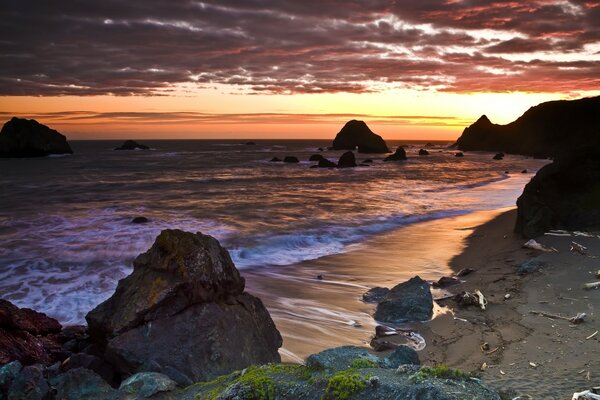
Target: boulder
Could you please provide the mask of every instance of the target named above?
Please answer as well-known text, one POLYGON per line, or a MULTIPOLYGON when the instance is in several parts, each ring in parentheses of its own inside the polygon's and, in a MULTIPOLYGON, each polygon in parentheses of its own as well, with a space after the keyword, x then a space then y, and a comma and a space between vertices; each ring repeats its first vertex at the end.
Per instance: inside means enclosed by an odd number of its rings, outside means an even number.
POLYGON ((12 383, 19 374, 23 368, 23 365, 18 361, 14 361, 0 366, 0 398, 2 398, 2 393, 7 393, 12 383))
POLYGON ((43 375, 42 367, 38 365, 25 366, 17 375, 14 379, 8 390, 7 400, 45 400, 50 388, 43 375))
POLYGON ((50 378, 49 382, 55 390, 55 399, 66 400, 85 400, 114 399, 119 398, 116 391, 98 375, 90 370, 82 368, 76 368, 50 378))
POLYGON ((356 360, 364 360, 378 366, 381 360, 378 356, 371 354, 367 348, 352 346, 339 346, 341 347, 332 348, 324 350, 319 353, 311 355, 306 359, 306 367, 313 368, 318 370, 337 371, 341 371, 353 367, 353 363, 356 363, 356 360))
POLYGON ((357 166, 355 156, 353 152, 351 151, 347 151, 349 152, 346 152, 339 158, 337 166, 339 168, 350 168, 355 167, 357 166))
POLYGON ((389 150, 384 140, 378 135, 372 132, 363 121, 352 120, 347 122, 334 139, 332 149, 335 150, 353 150, 358 149, 358 153, 388 153, 389 150))
POLYGON ((280 361, 278 350, 283 341, 261 300, 244 292, 244 282, 226 250, 212 237, 198 233, 194 234, 177 230, 163 230, 149 250, 135 259, 133 274, 120 281, 113 296, 86 315, 91 337, 106 346, 106 358, 122 376, 147 371, 162 372, 176 381, 195 381, 206 380, 252 365, 280 361))
POLYGON ((431 319, 433 312, 433 299, 430 290, 430 285, 418 276, 416 276, 405 282, 397 285, 393 287, 381 302, 377 306, 374 318, 378 321, 392 323, 398 323, 410 321, 425 321, 431 319))
POLYGON ((143 150, 148 150, 149 148, 148 146, 135 142, 137 141, 130 140, 126 140, 121 146, 114 149, 115 150, 138 150, 136 149, 143 150))
POLYGON ((502 160, 504 157, 505 156, 504 153, 500 152, 502 153, 498 153, 493 156, 493 160, 502 160))
POLYGON ((443 276, 437 281, 432 284, 433 287, 438 288, 443 288, 457 284, 461 283, 461 281, 457 278, 453 277, 443 276))
POLYGON ((403 147, 399 146, 396 150, 395 153, 385 158, 384 161, 402 161, 407 160, 406 152, 403 147))
POLYGON ((600 147, 558 158, 554 162, 543 167, 538 172, 525 187, 523 192, 517 201, 518 210, 515 231, 527 238, 534 238, 551 229, 579 230, 600 229, 600 147))
POLYGON ((285 156, 283 160, 283 162, 288 163, 299 163, 299 159, 297 157, 293 156, 285 156))
POLYGON ((0 132, 0 157, 41 157, 56 154, 72 154, 73 152, 67 141, 65 136, 54 130, 34 120, 30 120, 13 117, 11 120, 5 123, 0 132))
POLYGON ((336 168, 337 166, 337 164, 325 158, 322 158, 318 163, 318 167, 321 168, 336 168))
POLYGON ((17 360, 26 365, 38 363, 49 363, 63 359, 67 356, 58 342, 57 333, 61 331, 61 326, 56 320, 45 315, 27 308, 19 308, 7 301, 0 299, 0 364, 8 363, 12 361, 17 360))
POLYGON ((270 161, 271 162, 282 162, 282 160, 281 159, 277 157, 273 157, 270 161))
POLYGON ((387 294, 388 294, 390 289, 383 287, 373 287, 363 294, 362 298, 363 302, 370 303, 378 303, 384 299, 387 294))
POLYGON ((412 348, 405 345, 401 345, 388 355, 388 356, 383 359, 383 365, 387 368, 391 368, 396 369, 402 365, 420 365, 420 361, 417 352, 412 348))
POLYGON ((175 382, 166 375, 154 372, 142 372, 131 376, 120 384, 119 391, 128 395, 135 396, 136 399, 143 398, 149 398, 158 393, 171 391, 175 389, 177 385, 175 382))
POLYGON ((600 147, 600 96, 567 101, 563 100, 546 102, 531 108, 516 120, 506 125, 493 124, 485 115, 463 131, 463 133, 456 143, 457 148, 463 151, 469 151, 473 150, 499 152, 504 151, 514 154, 528 155, 541 158, 550 157, 558 157, 587 146, 600 147))
POLYGON ((315 161, 317 162, 324 159, 324 157, 320 154, 314 154, 310 156, 309 161, 315 161))
POLYGON ((430 155, 429 151, 428 151, 424 149, 420 149, 418 153, 420 157, 421 156, 426 156, 430 155))
POLYGON ((464 157, 464 153, 462 152, 457 152, 456 154, 455 152, 455 157, 464 157))

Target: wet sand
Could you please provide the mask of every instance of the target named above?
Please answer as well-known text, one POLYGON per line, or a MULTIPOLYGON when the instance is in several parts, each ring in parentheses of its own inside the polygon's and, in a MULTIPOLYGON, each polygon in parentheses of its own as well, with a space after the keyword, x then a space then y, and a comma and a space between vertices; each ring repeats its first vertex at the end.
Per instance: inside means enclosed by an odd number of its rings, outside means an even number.
MULTIPOLYGON (((547 253, 521 248, 525 241, 512 232, 517 211, 505 209, 471 214, 410 225, 355 246, 346 253, 285 267, 243 270, 249 291, 257 295, 265 302, 284 338, 283 360, 300 362, 308 355, 329 347, 351 344, 368 346, 376 324, 371 316, 375 306, 361 302, 362 293, 374 285, 391 287, 416 275, 432 281, 466 267, 477 271, 465 277, 462 284, 447 288, 450 293, 480 289, 490 302, 486 311, 474 307, 459 308, 453 300, 440 301, 433 321, 405 325, 425 337, 426 347, 418 353, 424 364, 442 363, 468 371, 478 371, 488 383, 513 395, 529 395, 533 398, 556 399, 570 398, 572 393, 600 384, 600 333, 587 340, 600 326, 594 312, 600 305, 600 290, 583 290, 582 283, 596 281, 595 273, 600 269, 600 258, 588 257, 568 251, 572 239, 588 248, 591 255, 600 256, 600 238, 543 236, 538 241, 558 249, 560 253, 547 253), (515 272, 515 264, 535 256, 546 264, 542 270, 523 276, 515 272), (576 325, 563 320, 534 315, 529 311, 539 311, 571 317, 581 311, 587 314, 586 322, 576 325), (487 342, 490 350, 480 349, 487 342), (483 363, 488 367, 480 372, 483 363)), ((400 343, 406 343, 406 338, 394 337, 400 343)))

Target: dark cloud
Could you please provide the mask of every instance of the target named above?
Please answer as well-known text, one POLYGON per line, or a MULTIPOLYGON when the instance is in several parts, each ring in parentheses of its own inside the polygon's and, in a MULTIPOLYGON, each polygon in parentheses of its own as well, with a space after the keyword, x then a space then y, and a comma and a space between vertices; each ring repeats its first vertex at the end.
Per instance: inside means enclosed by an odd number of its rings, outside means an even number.
POLYGON ((14 1, 5 0, 0 6, 0 95, 162 95, 171 93, 179 85, 194 88, 223 84, 240 93, 306 93, 378 91, 383 87, 404 87, 461 92, 499 90, 574 91, 600 89, 600 60, 566 67, 558 61, 533 62, 530 57, 517 61, 505 55, 542 52, 567 55, 575 62, 585 55, 585 46, 600 42, 600 1, 566 0, 561 1, 537 0, 526 2, 499 0, 344 1, 340 0, 257 0, 191 1, 141 0, 124 2, 113 0, 14 1), (492 30, 482 36, 481 29, 492 30))

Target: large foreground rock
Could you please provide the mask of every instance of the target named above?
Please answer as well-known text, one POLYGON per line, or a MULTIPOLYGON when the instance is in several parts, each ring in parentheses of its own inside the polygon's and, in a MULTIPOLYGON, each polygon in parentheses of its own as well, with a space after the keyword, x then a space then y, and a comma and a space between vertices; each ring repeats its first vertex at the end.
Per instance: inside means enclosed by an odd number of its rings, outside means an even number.
POLYGON ((139 371, 161 372, 179 382, 205 380, 253 364, 279 361, 278 349, 282 343, 282 339, 261 300, 243 292, 244 282, 226 250, 222 248, 216 239, 200 233, 194 234, 177 230, 164 230, 157 238, 151 249, 136 258, 133 273, 119 283, 114 295, 89 313, 86 317, 91 335, 101 343, 106 344, 106 357, 123 376, 139 371))
POLYGON ((377 306, 374 318, 378 321, 392 323, 399 323, 409 321, 425 321, 431 319, 433 311, 433 299, 430 290, 430 285, 418 276, 407 281, 397 285, 390 290, 383 300, 377 306))
POLYGON ((600 228, 600 147, 565 156, 556 160, 551 164, 544 166, 526 186, 522 194, 517 201, 518 210, 515 231, 528 238, 536 237, 551 229, 580 230, 595 228, 600 228))
POLYGON ((6 122, 0 132, 0 157, 41 157, 53 154, 72 154, 73 152, 67 141, 65 136, 54 130, 34 120, 30 120, 13 117, 10 121, 6 122))
POLYGON ((464 130, 456 145, 460 150, 467 151, 471 150, 502 151, 510 153, 544 157, 556 157, 585 146, 600 147, 600 96, 569 101, 554 101, 543 103, 531 108, 516 120, 506 125, 500 125, 494 124, 484 115, 473 124, 464 130))
POLYGON ((358 149, 358 153, 387 153, 390 151, 382 137, 372 132, 368 127, 364 121, 352 120, 345 124, 345 125, 336 136, 333 142, 333 150, 353 150, 358 149))

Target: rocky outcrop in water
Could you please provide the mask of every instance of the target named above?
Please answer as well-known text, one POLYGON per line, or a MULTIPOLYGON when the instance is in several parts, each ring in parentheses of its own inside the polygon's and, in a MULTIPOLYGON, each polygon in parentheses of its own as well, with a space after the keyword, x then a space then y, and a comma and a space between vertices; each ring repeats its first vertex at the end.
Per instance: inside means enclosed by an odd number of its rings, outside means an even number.
POLYGON ((114 295, 86 315, 91 336, 106 347, 105 357, 124 376, 140 371, 162 372, 180 383, 209 379, 249 365, 280 361, 278 350, 282 343, 282 339, 265 307, 259 299, 244 292, 244 282, 226 250, 221 247, 216 239, 200 233, 194 234, 177 230, 163 230, 149 251, 135 258, 133 273, 119 282, 114 295))
POLYGON ((544 166, 526 186, 522 194, 517 201, 518 210, 515 231, 527 238, 532 238, 538 236, 551 229, 580 230, 600 228, 600 147, 578 152, 559 158, 551 164, 544 166))
POLYGON ((347 122, 334 139, 332 149, 335 150, 358 150, 359 153, 387 153, 390 151, 382 137, 372 132, 368 127, 364 121, 352 120, 347 122))
POLYGON ((355 167, 357 166, 356 161, 356 159, 354 153, 350 151, 343 153, 340 157, 338 161, 337 167, 340 168, 350 168, 355 167))
POLYGON ((148 150, 149 148, 148 146, 144 145, 132 140, 126 140, 121 146, 114 149, 115 150, 148 150))
POLYGON ((67 141, 65 136, 54 130, 34 120, 30 120, 13 117, 11 120, 5 123, 0 132, 0 157, 13 157, 17 158, 30 157, 40 157, 58 154, 72 154, 73 152, 67 141))
POLYGON ((378 304, 376 310, 374 317, 377 321, 391 323, 398 323, 410 321, 425 321, 432 318, 433 310, 433 299, 430 290, 430 284, 416 276, 405 282, 399 284, 392 288, 378 304))
POLYGON ((420 149, 418 153, 419 156, 426 156, 430 155, 429 151, 428 151, 424 149, 420 149))
POLYGON ((325 158, 322 158, 318 163, 318 167, 321 168, 336 168, 337 166, 337 164, 325 158))
POLYGON ((493 124, 484 114, 473 124, 464 130, 462 135, 455 144, 458 149, 465 151, 475 150, 486 151, 501 151, 516 154, 529 155, 539 157, 556 157, 587 146, 600 147, 600 96, 569 101, 554 101, 543 103, 531 108, 516 120, 506 125, 493 124))
POLYGON ((388 156, 382 161, 402 161, 407 160, 406 152, 404 148, 401 146, 399 146, 394 153, 394 154, 388 156))
POLYGON ((283 160, 283 162, 288 163, 299 163, 299 159, 297 157, 293 156, 285 156, 283 160))

